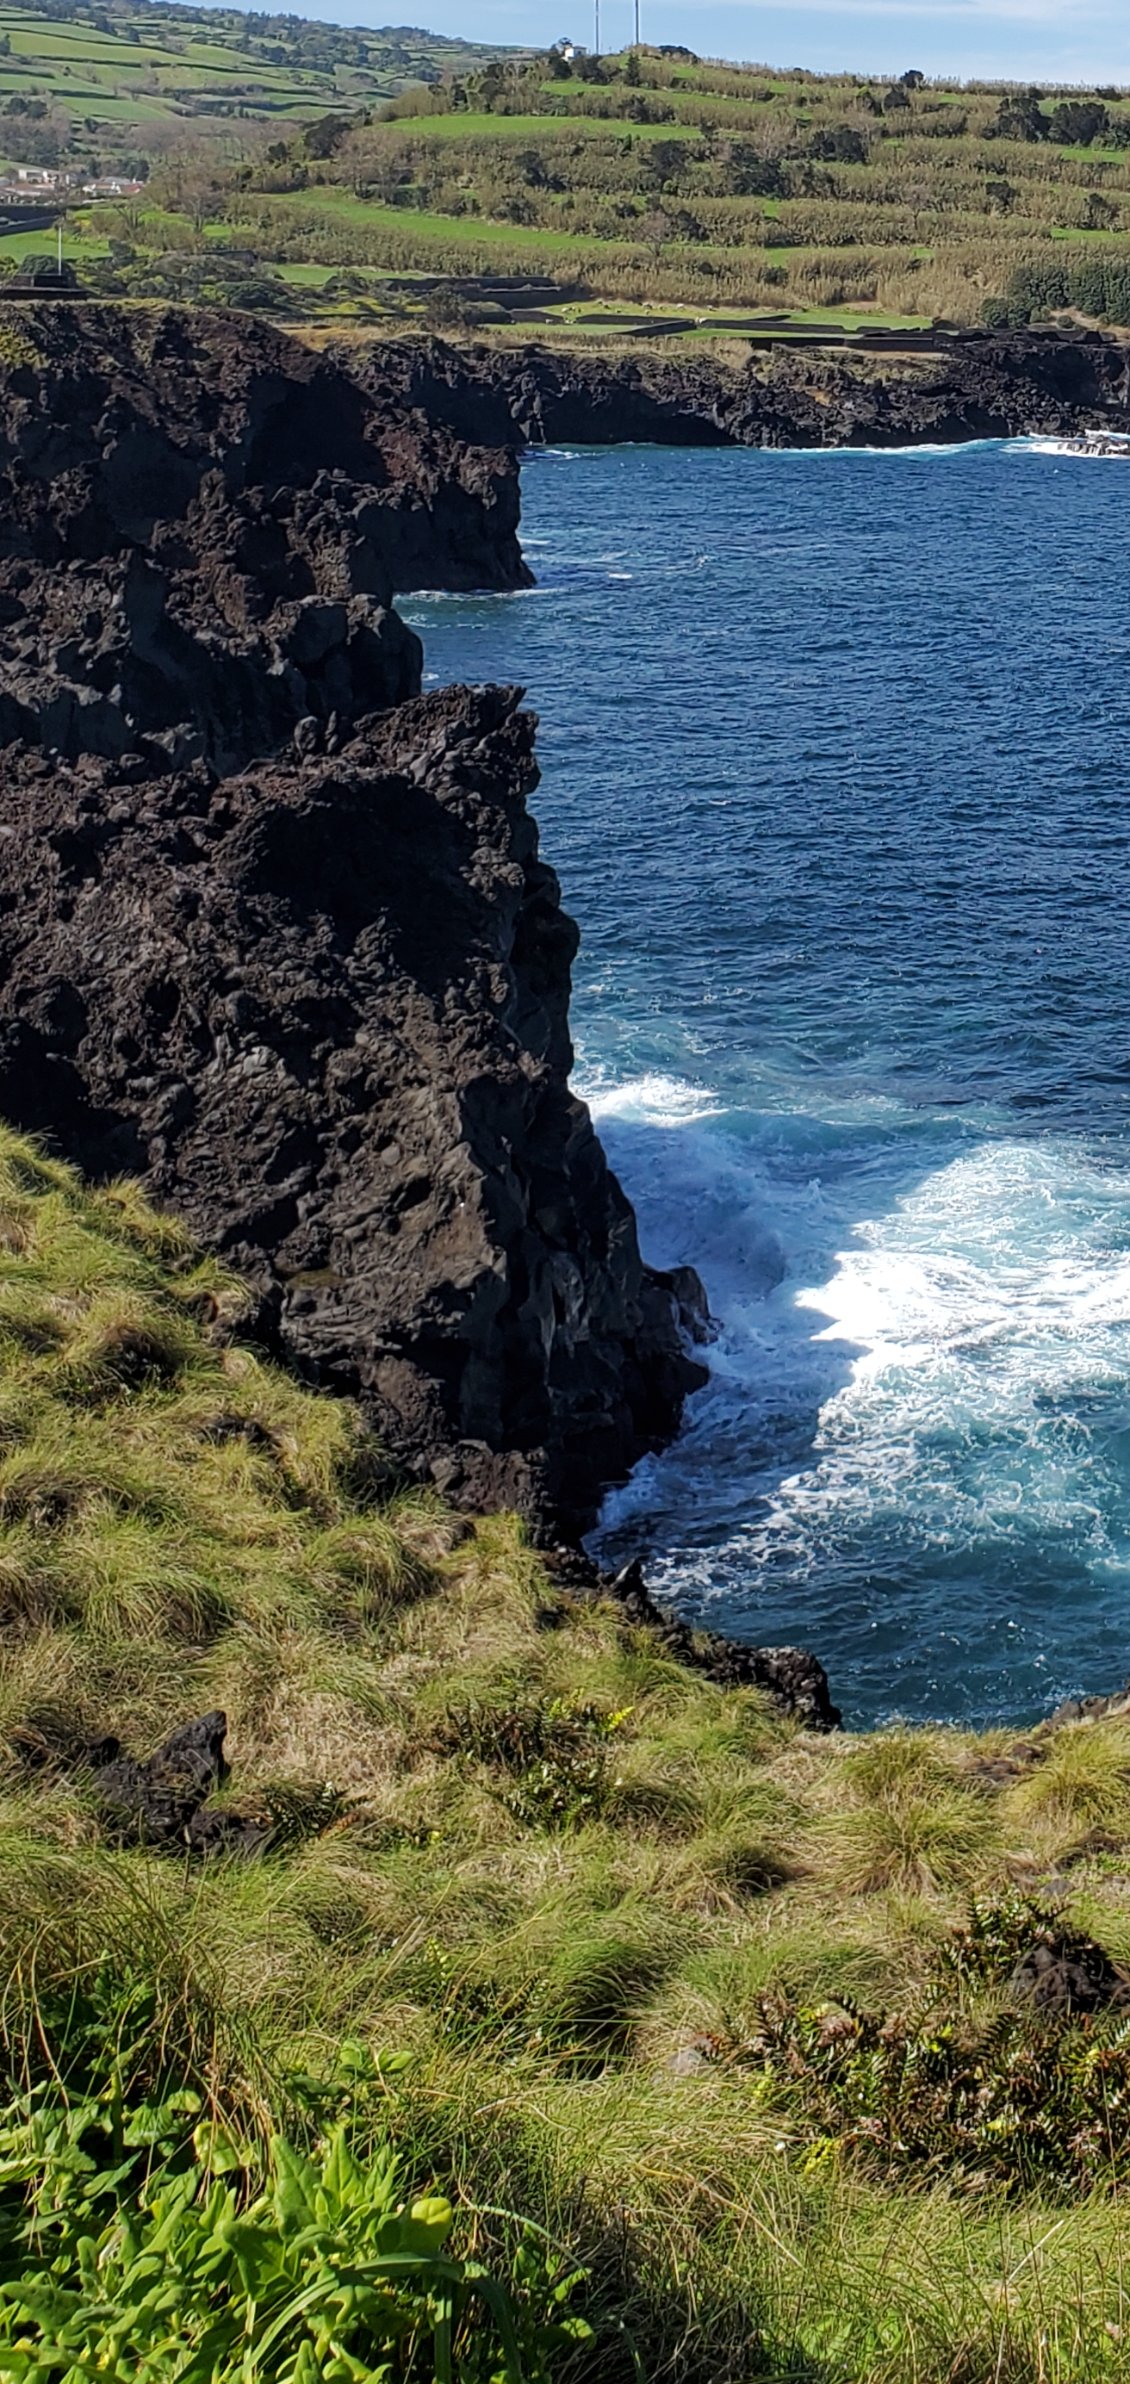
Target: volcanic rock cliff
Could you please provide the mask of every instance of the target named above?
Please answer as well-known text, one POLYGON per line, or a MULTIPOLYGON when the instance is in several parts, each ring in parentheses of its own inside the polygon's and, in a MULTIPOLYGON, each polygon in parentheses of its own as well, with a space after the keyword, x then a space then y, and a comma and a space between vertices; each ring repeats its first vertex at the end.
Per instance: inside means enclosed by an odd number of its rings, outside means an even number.
POLYGON ((419 688, 420 645, 389 608, 396 588, 520 585, 527 576, 517 540, 519 497, 513 458, 471 447, 409 407, 366 393, 341 370, 249 320, 45 306, 15 324, 15 347, 38 358, 6 370, 0 400, 0 735, 70 755, 147 750, 177 763, 200 757, 221 768, 274 748, 303 718, 321 724, 403 700, 419 688))
POLYGON ((1124 343, 1095 334, 1072 340, 1037 333, 972 337, 933 357, 802 354, 783 348, 736 366, 708 353, 682 355, 561 353, 530 343, 514 348, 408 341, 382 344, 354 365, 361 380, 400 392, 401 400, 468 440, 526 445, 562 442, 815 447, 957 442, 984 437, 1063 433, 1100 420, 1130 428, 1130 357, 1124 343))
POLYGON ((404 585, 515 585, 522 580, 514 457, 468 444, 398 397, 246 320, 61 307, 24 313, 0 380, 0 743, 0 1112, 99 1175, 134 1169, 255 1287, 263 1331, 313 1379, 358 1394, 396 1454, 469 1504, 518 1503, 547 1529, 588 1523, 602 1488, 675 1428, 685 1392, 704 1377, 684 1346, 700 1295, 694 1277, 660 1278, 641 1263, 632 1212, 568 1083, 570 966, 577 942, 530 818, 534 725, 516 690, 456 688, 421 697, 419 644, 390 607, 404 585))

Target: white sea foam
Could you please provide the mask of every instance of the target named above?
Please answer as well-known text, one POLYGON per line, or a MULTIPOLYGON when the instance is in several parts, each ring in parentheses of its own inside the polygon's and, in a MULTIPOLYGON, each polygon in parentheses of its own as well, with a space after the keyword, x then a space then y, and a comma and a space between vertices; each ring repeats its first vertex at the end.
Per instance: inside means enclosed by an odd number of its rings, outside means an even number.
POLYGON ((1035 455, 1048 455, 1070 461, 1097 462, 1115 462, 1127 460, 1125 452, 1117 450, 1086 449, 1066 446, 1062 439, 1034 435, 1008 442, 1009 452, 1024 452, 1035 455))
POLYGON ((714 1094, 670 1075, 654 1073, 623 1081, 610 1080, 598 1070, 588 1074, 581 1068, 574 1079, 577 1091, 586 1100, 593 1118, 603 1121, 618 1118, 658 1127, 680 1125, 721 1113, 721 1104, 714 1094))
POLYGON ((878 457, 886 461, 940 458, 953 459, 965 458, 1019 442, 1004 441, 996 439, 964 439, 944 442, 901 443, 897 446, 843 445, 832 444, 816 447, 758 449, 753 452, 774 458, 803 459, 851 458, 872 459, 878 457))
POLYGON ((861 1103, 854 1148, 843 1146, 852 1122, 842 1106, 828 1166, 808 1146, 822 1120, 774 1111, 729 1112, 704 1089, 656 1074, 600 1091, 593 1106, 611 1156, 639 1210, 644 1244, 664 1264, 687 1258, 700 1266, 720 1328, 709 1387, 694 1402, 676 1448, 646 1463, 605 1508, 605 1535, 641 1529, 657 1549, 657 1579, 671 1590, 733 1598, 735 1579, 784 1563, 803 1577, 884 1531, 942 1552, 1015 1539, 1033 1525, 1085 1545, 1092 1562, 1130 1571, 1130 1174, 1109 1171, 1068 1142, 985 1140, 922 1143, 886 1130, 876 1103, 861 1103))
POLYGON ((450 607, 464 611, 520 602, 545 596, 546 590, 536 585, 531 587, 509 588, 493 590, 424 590, 409 591, 397 596, 397 609, 409 626, 415 626, 414 615, 419 611, 446 613, 450 607))

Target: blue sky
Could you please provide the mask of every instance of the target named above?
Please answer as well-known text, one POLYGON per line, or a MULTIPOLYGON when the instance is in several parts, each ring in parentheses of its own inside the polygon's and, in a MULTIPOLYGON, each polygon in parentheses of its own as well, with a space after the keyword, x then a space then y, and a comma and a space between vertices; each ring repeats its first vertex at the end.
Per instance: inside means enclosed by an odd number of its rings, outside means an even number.
MULTIPOLYGON (((1130 83, 1130 0, 792 0, 789 6, 754 6, 747 0, 642 0, 644 38, 683 42, 706 55, 823 69, 847 68, 869 73, 895 73, 915 65, 928 73, 1041 81, 1130 83)), ((591 43, 592 0, 416 0, 412 14, 434 31, 519 44, 547 43, 563 33, 591 43)), ((379 24, 380 0, 283 0, 303 13, 345 23, 379 24)), ((614 47, 629 37, 632 0, 602 0, 602 47, 614 47)))

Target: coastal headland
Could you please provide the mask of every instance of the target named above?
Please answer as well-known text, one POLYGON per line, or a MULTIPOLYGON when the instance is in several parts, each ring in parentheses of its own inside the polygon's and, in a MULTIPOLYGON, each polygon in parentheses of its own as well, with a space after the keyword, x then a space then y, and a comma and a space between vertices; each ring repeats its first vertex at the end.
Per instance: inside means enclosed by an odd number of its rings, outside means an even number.
POLYGON ((796 1649, 736 1648, 658 1612, 638 1564, 606 1579, 579 1546, 605 1487, 672 1434, 709 1358, 709 1322, 693 1265, 657 1272, 570 1077, 569 992, 577 935, 537 841, 535 723, 514 687, 423 688, 421 644, 394 609, 407 589, 520 588, 519 450, 537 439, 928 441, 1123 420, 1126 378, 1114 344, 999 342, 906 369, 588 360, 413 342, 315 352, 244 316, 31 301, 0 309, 0 2004, 8 2105, 0 2147, 0 2364, 16 2378, 96 2375, 505 2384, 1109 2384, 1126 2356, 1122 2196, 1130 2147, 1127 1698, 1082 1700, 1030 1729, 840 1731, 820 1663, 796 1649))
POLYGON ((592 1521, 602 1488, 671 1432, 703 1369, 687 1352, 703 1306, 694 1278, 659 1280, 642 1263, 630 1210, 569 1083, 568 987, 575 937, 525 803, 537 780, 533 720, 514 689, 421 693, 421 648, 391 606, 399 587, 521 586, 516 462, 509 448, 467 441, 424 405, 239 320, 49 308, 19 319, 26 357, 6 377, 0 460, 10 527, 3 564, 8 644, 2 701, 10 810, 1 863, 9 890, 0 1023, 0 1109, 97 1178, 130 1169, 253 1283, 263 1332, 310 1379, 356 1395, 397 1457, 480 1509, 504 1505, 573 1529, 592 1521))

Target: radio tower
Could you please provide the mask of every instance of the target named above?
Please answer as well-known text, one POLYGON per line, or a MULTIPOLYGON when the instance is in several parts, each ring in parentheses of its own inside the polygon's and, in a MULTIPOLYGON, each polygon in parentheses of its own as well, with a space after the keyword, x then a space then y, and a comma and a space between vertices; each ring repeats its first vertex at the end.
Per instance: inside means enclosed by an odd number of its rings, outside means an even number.
POLYGON ((638 49, 640 45, 640 0, 634 0, 634 47, 638 49))
POLYGON ((600 46, 600 0, 594 0, 594 55, 599 57, 601 53, 600 46))

